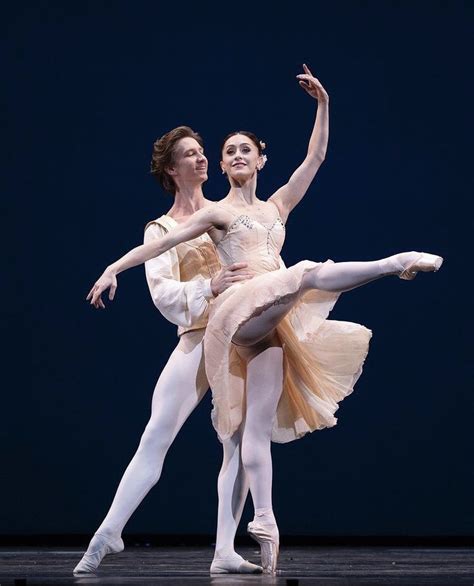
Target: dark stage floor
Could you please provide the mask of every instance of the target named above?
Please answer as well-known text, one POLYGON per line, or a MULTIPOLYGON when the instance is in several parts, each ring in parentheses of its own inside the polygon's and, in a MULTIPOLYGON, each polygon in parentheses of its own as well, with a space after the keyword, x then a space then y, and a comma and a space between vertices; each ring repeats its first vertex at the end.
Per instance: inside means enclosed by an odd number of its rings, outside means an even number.
MULTIPOLYGON (((318 547, 299 547, 291 546, 282 548, 279 565, 280 571, 276 577, 264 576, 232 576, 210 577, 208 573, 212 555, 211 547, 128 547, 123 553, 105 558, 96 577, 76 578, 72 576, 72 570, 80 558, 83 550, 78 548, 64 548, 0 547, 0 584, 35 585, 81 584, 96 585, 179 585, 206 584, 230 586, 234 584, 274 584, 279 586, 314 585, 330 586, 335 585, 444 585, 453 584, 474 586, 474 550, 468 547, 342 547, 338 546, 318 547)), ((251 561, 258 561, 258 549, 245 547, 238 552, 251 561)))

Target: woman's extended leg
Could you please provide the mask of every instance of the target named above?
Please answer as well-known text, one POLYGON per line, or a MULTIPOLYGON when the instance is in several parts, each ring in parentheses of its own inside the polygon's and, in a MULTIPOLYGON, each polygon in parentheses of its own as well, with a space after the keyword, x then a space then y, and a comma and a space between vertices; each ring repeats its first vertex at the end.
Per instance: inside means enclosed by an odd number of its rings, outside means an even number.
POLYGON ((271 489, 272 485, 271 434, 283 383, 283 353, 274 330, 280 321, 293 307, 301 294, 312 289, 340 292, 349 290, 390 274, 401 274, 408 270, 438 270, 440 257, 428 258, 425 265, 416 264, 420 259, 420 252, 399 254, 381 260, 368 262, 349 262, 320 265, 305 274, 301 289, 296 293, 283 298, 243 324, 236 333, 233 340, 240 347, 239 352, 247 361, 246 417, 243 424, 242 459, 249 482, 255 509, 255 519, 249 526, 249 533, 261 544, 263 571, 271 573, 275 571, 278 552, 278 531, 273 513, 271 489))
POLYGON ((417 263, 423 253, 413 252, 406 252, 393 255, 389 257, 375 261, 355 262, 344 262, 329 264, 325 264, 318 269, 307 272, 307 282, 303 285, 309 288, 315 288, 327 291, 338 292, 348 291, 385 276, 394 275, 402 276, 407 271, 416 274, 416 270, 433 271, 438 270, 442 262, 442 258, 437 256, 424 254, 425 257, 433 257, 429 260, 417 263))
POLYGON ((309 271, 304 275, 301 290, 296 294, 283 299, 260 314, 252 318, 242 325, 234 336, 234 342, 240 345, 249 346, 269 335, 282 319, 292 308, 302 293, 312 289, 317 289, 334 292, 344 292, 366 284, 382 277, 395 274, 402 275, 406 278, 411 278, 418 270, 429 271, 438 270, 442 262, 442 258, 432 255, 424 255, 427 260, 419 257, 423 253, 407 252, 397 254, 380 260, 363 262, 352 262, 328 263, 309 271))

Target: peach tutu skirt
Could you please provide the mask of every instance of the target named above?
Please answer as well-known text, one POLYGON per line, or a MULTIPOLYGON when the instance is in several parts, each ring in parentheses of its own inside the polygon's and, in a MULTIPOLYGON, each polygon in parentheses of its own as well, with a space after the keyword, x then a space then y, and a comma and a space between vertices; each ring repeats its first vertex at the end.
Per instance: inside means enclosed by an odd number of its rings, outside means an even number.
MULTIPOLYGON (((326 319, 341 293, 312 290, 300 296, 297 302, 276 328, 283 350, 283 390, 278 406, 272 434, 272 441, 282 443, 293 441, 312 431, 334 426, 337 421, 334 415, 340 401, 350 394, 362 371, 372 332, 363 326, 355 323, 326 319)), ((217 297, 211 306, 209 320, 204 339, 206 371, 213 395, 212 421, 221 441, 231 436, 239 427, 242 421, 245 407, 246 366, 231 340, 239 327, 274 304, 298 298, 304 273, 325 263, 302 261, 293 266, 262 274, 248 281, 234 285, 217 297)))

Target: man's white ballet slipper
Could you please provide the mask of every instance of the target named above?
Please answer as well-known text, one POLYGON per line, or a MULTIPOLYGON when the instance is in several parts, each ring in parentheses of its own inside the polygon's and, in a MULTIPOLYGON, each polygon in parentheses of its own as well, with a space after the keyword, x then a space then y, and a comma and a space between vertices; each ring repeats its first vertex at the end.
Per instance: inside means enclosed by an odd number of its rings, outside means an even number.
POLYGON ((443 258, 440 256, 422 252, 417 259, 413 261, 399 274, 399 278, 406 280, 411 280, 415 278, 418 272, 425 272, 438 271, 443 262, 443 258))
POLYGON ((245 560, 239 555, 221 558, 214 558, 210 568, 210 574, 259 574, 263 573, 262 567, 245 560))
POLYGON ((96 570, 106 555, 120 553, 125 548, 121 538, 115 539, 111 539, 97 532, 92 539, 87 551, 73 570, 73 574, 76 575, 93 574, 96 570))

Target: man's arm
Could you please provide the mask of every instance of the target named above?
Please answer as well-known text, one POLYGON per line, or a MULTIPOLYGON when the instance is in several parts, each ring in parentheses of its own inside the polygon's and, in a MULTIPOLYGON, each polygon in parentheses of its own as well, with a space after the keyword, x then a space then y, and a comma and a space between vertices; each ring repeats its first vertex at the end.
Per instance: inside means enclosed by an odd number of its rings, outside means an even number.
MULTIPOLYGON (((176 325, 186 328, 191 327, 205 319, 210 299, 214 296, 211 287, 211 278, 200 277, 191 281, 180 282, 178 259, 175 249, 171 249, 160 256, 152 259, 145 263, 146 278, 151 296, 156 307, 167 320, 176 325)), ((144 238, 145 245, 153 239, 162 238, 166 233, 165 228, 157 223, 150 223, 145 231, 144 238)))

